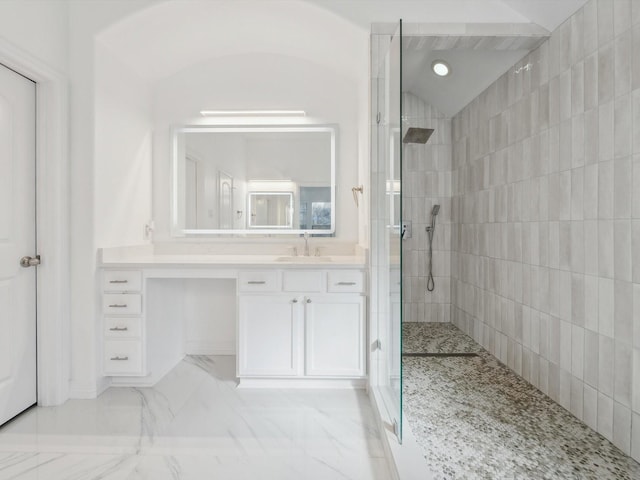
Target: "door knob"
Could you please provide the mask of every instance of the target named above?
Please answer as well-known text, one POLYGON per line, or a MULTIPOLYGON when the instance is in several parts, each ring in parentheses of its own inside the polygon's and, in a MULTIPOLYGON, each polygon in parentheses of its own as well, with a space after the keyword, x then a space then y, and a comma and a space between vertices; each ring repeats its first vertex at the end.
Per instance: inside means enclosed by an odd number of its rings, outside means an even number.
POLYGON ((306 302, 306 303, 310 303, 313 301, 311 299, 307 299, 306 302))
POLYGON ((20 265, 25 268, 40 265, 41 261, 40 260, 40 255, 36 255, 35 257, 25 256, 20 259, 20 265))

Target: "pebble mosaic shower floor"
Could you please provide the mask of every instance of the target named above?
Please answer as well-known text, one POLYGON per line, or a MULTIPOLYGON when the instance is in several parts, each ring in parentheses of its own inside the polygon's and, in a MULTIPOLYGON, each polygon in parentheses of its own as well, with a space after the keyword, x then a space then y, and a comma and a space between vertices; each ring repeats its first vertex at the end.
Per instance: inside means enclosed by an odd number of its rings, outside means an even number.
POLYGON ((403 347, 405 353, 452 353, 471 352, 479 355, 468 357, 403 357, 403 408, 408 422, 437 479, 596 479, 600 480, 640 479, 640 465, 545 395, 509 369, 453 325, 433 323, 403 323, 403 347))

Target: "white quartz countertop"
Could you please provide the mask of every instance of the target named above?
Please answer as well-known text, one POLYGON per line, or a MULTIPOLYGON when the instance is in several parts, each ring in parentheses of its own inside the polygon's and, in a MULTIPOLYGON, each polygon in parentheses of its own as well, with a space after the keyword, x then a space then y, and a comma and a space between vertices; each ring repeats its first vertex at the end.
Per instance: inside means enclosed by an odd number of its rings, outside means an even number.
POLYGON ((165 267, 170 266, 193 267, 236 266, 287 267, 306 267, 310 266, 326 268, 343 267, 347 266, 354 267, 365 267, 365 258, 361 256, 324 256, 316 257, 268 255, 212 255, 190 254, 138 254, 134 255, 119 255, 103 256, 100 262, 101 267, 165 267))

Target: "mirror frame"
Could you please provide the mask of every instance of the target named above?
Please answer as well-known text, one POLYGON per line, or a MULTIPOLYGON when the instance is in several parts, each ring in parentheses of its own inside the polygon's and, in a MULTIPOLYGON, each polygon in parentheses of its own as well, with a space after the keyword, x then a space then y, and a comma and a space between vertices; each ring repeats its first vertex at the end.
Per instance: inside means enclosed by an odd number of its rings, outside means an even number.
POLYGON ((301 235, 307 233, 314 236, 331 236, 335 234, 336 220, 336 184, 335 180, 337 155, 337 125, 300 124, 292 125, 181 125, 172 127, 171 132, 170 211, 171 237, 195 237, 217 235, 227 236, 250 235, 301 235), (331 211, 331 229, 298 229, 264 228, 226 229, 187 229, 180 225, 179 208, 181 202, 178 197, 179 187, 179 135, 189 133, 208 133, 206 132, 225 133, 295 133, 314 132, 330 134, 330 163, 330 181, 332 210, 331 211))

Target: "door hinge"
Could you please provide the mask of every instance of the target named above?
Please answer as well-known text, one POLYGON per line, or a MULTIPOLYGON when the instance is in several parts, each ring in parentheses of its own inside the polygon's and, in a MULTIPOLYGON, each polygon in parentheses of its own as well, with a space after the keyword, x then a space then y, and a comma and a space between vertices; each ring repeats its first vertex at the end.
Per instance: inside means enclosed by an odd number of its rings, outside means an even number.
POLYGON ((376 339, 372 344, 371 349, 372 347, 372 351, 381 350, 381 343, 380 339, 376 339))

